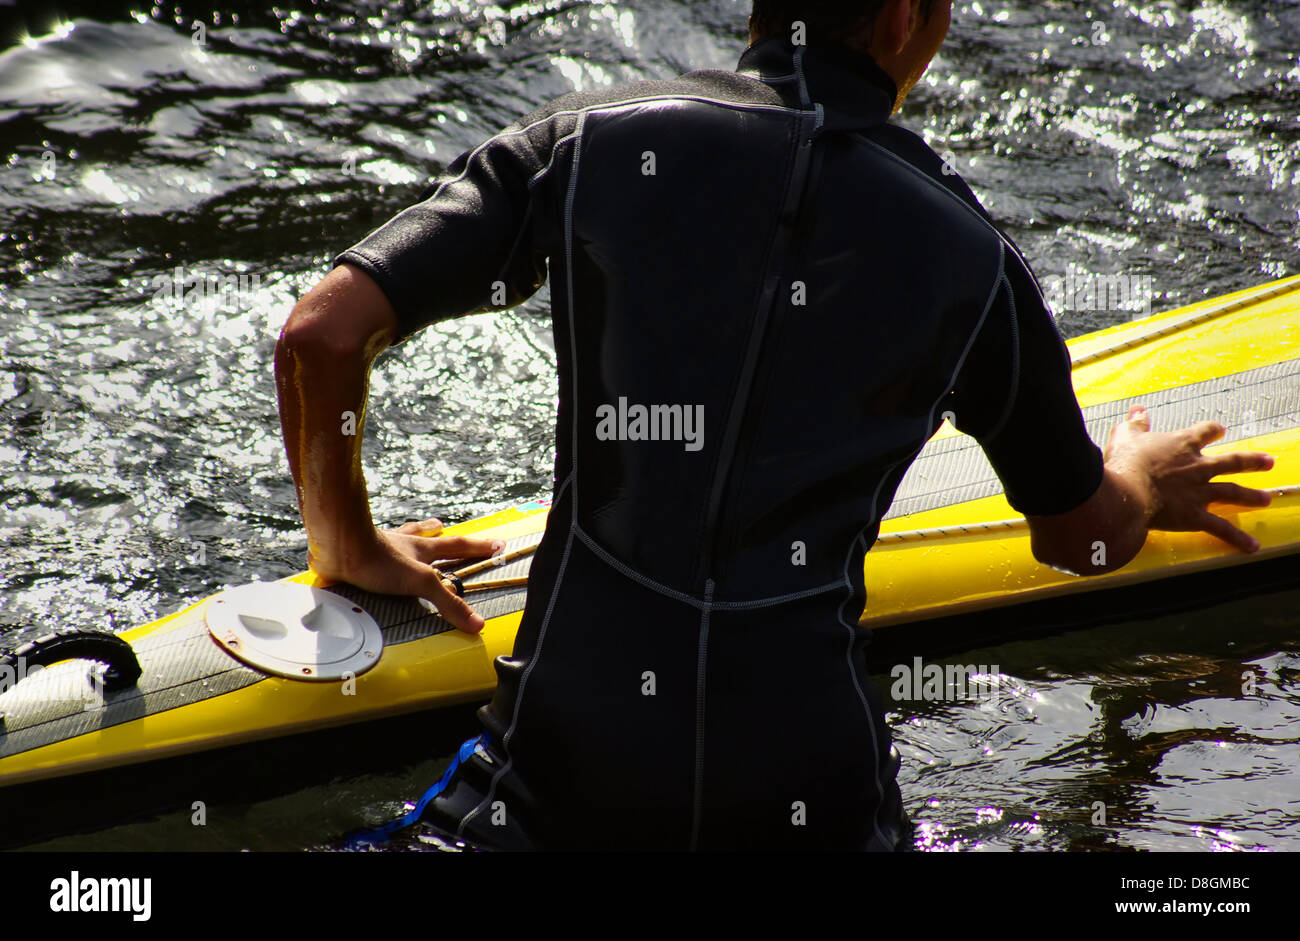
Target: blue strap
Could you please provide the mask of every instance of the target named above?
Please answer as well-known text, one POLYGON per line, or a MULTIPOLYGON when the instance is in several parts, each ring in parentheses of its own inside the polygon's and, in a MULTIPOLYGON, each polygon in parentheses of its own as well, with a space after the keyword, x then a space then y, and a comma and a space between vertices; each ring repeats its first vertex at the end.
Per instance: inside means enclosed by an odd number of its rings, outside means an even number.
POLYGON ((356 848, 362 845, 386 842, 394 833, 411 826, 419 821, 427 805, 445 789, 460 766, 472 756, 478 747, 486 742, 486 732, 464 742, 439 780, 430 787, 410 811, 402 816, 376 828, 360 831, 346 839, 348 847, 356 848))

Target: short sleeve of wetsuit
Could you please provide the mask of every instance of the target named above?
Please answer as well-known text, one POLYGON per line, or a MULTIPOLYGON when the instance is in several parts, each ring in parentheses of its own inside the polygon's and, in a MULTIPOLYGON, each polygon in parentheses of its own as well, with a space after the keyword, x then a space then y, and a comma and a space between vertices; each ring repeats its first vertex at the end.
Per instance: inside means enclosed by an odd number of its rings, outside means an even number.
POLYGON ((516 306, 531 297, 546 280, 545 252, 534 191, 536 181, 550 159, 546 122, 522 121, 458 158, 422 194, 421 201, 405 210, 334 259, 334 264, 350 263, 359 266, 376 281, 394 307, 399 321, 399 340, 433 323, 467 314, 516 306))
POLYGON ((957 428, 977 439, 1002 483, 1010 505, 1025 515, 1053 515, 1075 509, 1096 492, 1105 474, 1102 452, 1089 436, 1073 389, 1068 350, 1029 270, 1014 252, 1006 252, 1004 275, 993 305, 963 367, 949 400, 957 428))

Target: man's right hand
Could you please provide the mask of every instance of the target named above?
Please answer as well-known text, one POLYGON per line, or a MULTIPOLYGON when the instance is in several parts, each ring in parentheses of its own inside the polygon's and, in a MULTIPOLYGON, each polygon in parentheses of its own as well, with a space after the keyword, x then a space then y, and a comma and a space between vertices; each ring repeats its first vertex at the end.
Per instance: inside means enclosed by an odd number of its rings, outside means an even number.
POLYGON ((1044 564, 1081 575, 1100 575, 1123 567, 1140 552, 1149 530, 1206 532, 1247 553, 1259 550, 1259 543, 1227 520, 1208 511, 1212 502, 1258 508, 1271 503, 1271 494, 1227 482, 1212 482, 1215 477, 1225 474, 1272 469, 1274 457, 1260 452, 1233 452, 1206 457, 1200 449, 1226 435, 1224 425, 1208 421, 1174 432, 1151 432, 1149 416, 1142 405, 1132 406, 1127 419, 1112 430, 1104 453, 1105 471, 1101 485, 1091 498, 1069 512, 1048 516, 1029 516, 1034 558, 1044 564), (1106 551, 1097 553, 1099 543, 1106 551))
POLYGON ((1247 553, 1259 550, 1259 542, 1223 518, 1207 511, 1207 504, 1218 503, 1249 507, 1269 506, 1272 498, 1267 492, 1228 482, 1211 482, 1214 476, 1272 469, 1275 458, 1262 452, 1232 452, 1211 456, 1201 455, 1201 449, 1226 435, 1226 428, 1217 422, 1205 421, 1179 431, 1160 433, 1150 431, 1150 415, 1142 405, 1132 406, 1127 420, 1113 428, 1104 455, 1107 466, 1129 475, 1149 492, 1148 528, 1166 531, 1204 531, 1247 553))

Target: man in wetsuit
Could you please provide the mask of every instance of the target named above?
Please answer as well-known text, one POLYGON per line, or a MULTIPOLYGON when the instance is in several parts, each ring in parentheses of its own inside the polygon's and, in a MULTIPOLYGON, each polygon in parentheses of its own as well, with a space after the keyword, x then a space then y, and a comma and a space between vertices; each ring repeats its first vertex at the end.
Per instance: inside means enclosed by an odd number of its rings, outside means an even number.
POLYGON ((1072 388, 1067 352, 1028 265, 967 188, 916 135, 888 122, 940 46, 950 23, 951 0, 756 0, 750 45, 735 72, 705 71, 598 92, 575 93, 547 104, 456 161, 426 197, 337 258, 337 267, 294 308, 276 353, 284 429, 316 572, 374 591, 426 596, 455 627, 474 633, 484 622, 430 570, 431 560, 490 553, 485 540, 424 537, 434 523, 381 532, 371 523, 357 437, 339 435, 339 414, 363 411, 368 370, 377 352, 438 320, 521 303, 551 277, 560 390, 555 495, 513 655, 498 661, 499 689, 426 817, 457 836, 500 848, 898 848, 909 843, 883 705, 865 670, 863 561, 905 470, 948 413, 983 446, 1014 508, 1027 515, 1038 560, 1088 575, 1128 563, 1152 528, 1208 531, 1247 552, 1255 541, 1205 509, 1211 501, 1263 506, 1268 496, 1212 477, 1272 466, 1265 454, 1200 455, 1225 429, 1213 423, 1156 434, 1138 409, 1112 433, 1105 455, 1088 437, 1072 388), (1092 566, 1094 541, 1107 543, 1108 565, 1092 566), (655 435, 630 416, 658 416, 655 435))

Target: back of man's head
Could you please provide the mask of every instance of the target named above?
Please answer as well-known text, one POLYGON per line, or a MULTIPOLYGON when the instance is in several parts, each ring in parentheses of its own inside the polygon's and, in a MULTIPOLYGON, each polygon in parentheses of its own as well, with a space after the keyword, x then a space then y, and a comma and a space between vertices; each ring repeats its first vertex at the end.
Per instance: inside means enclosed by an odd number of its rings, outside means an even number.
MULTIPOLYGON (((796 22, 803 23, 805 36, 847 44, 857 45, 864 43, 878 15, 890 0, 754 0, 749 22, 751 41, 778 35, 791 36, 796 22)), ((920 0, 921 14, 928 19, 932 12, 937 0, 920 0)))

